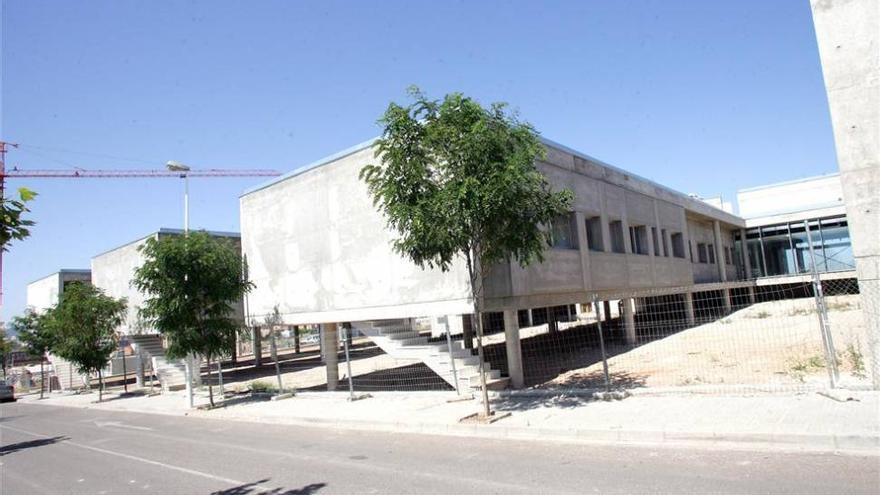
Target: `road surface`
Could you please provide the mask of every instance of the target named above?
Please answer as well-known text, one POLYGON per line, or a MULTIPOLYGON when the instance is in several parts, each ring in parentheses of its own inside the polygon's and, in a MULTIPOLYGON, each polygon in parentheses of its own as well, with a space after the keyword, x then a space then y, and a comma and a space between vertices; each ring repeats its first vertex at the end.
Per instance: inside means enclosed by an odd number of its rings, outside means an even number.
POLYGON ((622 446, 594 446, 349 431, 104 411, 18 403, 0 405, 0 493, 6 495, 29 494, 134 494, 141 493, 257 495, 407 493, 432 494, 551 494, 620 493, 841 494, 880 493, 880 457, 821 454, 752 452, 622 446))

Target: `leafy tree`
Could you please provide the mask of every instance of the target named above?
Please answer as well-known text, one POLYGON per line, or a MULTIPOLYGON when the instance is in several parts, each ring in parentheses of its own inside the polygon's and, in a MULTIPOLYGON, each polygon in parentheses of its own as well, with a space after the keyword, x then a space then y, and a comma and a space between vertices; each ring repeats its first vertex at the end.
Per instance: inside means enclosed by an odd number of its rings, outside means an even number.
POLYGON ((22 240, 30 235, 29 227, 34 225, 34 221, 23 218, 24 214, 30 211, 26 204, 34 199, 38 194, 26 188, 18 188, 19 199, 3 198, 0 201, 0 251, 4 252, 8 250, 8 246, 12 240, 22 240))
POLYGON ((47 324, 47 318, 46 314, 39 314, 29 308, 23 315, 13 318, 11 325, 16 332, 20 341, 29 355, 40 357, 41 375, 40 399, 44 398, 45 380, 44 364, 46 353, 53 347, 55 340, 54 335, 47 324))
POLYGON ((101 401, 104 387, 102 370, 116 350, 117 342, 116 328, 124 322, 128 300, 124 298, 118 299, 108 296, 100 289, 88 284, 75 282, 66 286, 59 302, 46 316, 46 320, 55 340, 52 349, 54 353, 76 365, 80 372, 86 374, 97 373, 99 378, 99 401, 101 401))
MULTIPOLYGON (((399 235, 393 242, 394 249, 420 266, 449 270, 456 257, 463 256, 467 267, 474 310, 481 370, 483 365, 482 327, 483 283, 492 264, 514 259, 523 266, 542 259, 549 240, 545 227, 555 217, 567 211, 572 200, 570 191, 552 192, 545 178, 536 168, 535 161, 546 152, 534 128, 507 111, 505 103, 495 103, 486 109, 476 101, 458 93, 449 94, 441 101, 427 99, 417 88, 410 88, 413 104, 405 107, 392 102, 379 122, 385 129, 377 142, 375 155, 382 163, 364 166, 360 175, 366 183, 376 205, 385 215, 389 225, 399 235)), ((481 372, 481 384, 485 416, 490 414, 485 375, 481 372)))
POLYGON ((12 343, 6 336, 5 329, 0 329, 0 365, 2 368, 4 379, 6 375, 9 357, 12 351, 12 343))
MULTIPOLYGON (((240 321, 234 317, 235 306, 254 285, 244 278, 241 257, 229 242, 217 239, 204 232, 197 232, 184 236, 172 236, 150 239, 140 248, 145 258, 143 265, 136 270, 133 285, 147 296, 139 315, 169 339, 168 356, 182 358, 192 353, 205 355, 210 373, 212 359, 226 353, 235 343, 236 338, 242 328, 240 321)), ((214 405, 212 386, 209 382, 210 403, 214 405)))

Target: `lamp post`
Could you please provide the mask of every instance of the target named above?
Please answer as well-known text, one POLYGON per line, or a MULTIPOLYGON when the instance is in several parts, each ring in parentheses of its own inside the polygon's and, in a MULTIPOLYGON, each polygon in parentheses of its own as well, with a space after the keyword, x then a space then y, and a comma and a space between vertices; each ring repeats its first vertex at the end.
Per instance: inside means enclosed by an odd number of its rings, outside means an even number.
MULTIPOLYGON (((184 179, 185 188, 184 191, 184 235, 188 237, 189 227, 189 211, 188 188, 188 173, 191 169, 187 166, 179 162, 171 160, 166 163, 166 166, 169 171, 180 172, 180 177, 184 179)), ((194 360, 192 356, 188 356, 184 361, 185 367, 185 375, 187 400, 190 408, 194 408, 193 385, 193 370, 194 360)), ((184 274, 185 280, 188 275, 184 274)))

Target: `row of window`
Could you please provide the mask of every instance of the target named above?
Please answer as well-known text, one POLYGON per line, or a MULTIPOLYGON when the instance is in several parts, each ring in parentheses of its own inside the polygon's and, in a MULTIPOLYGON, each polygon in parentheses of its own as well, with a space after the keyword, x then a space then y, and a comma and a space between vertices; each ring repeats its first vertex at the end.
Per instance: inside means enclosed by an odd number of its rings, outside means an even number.
MULTIPOLYGON (((665 229, 658 229, 654 226, 640 225, 630 225, 628 231, 632 254, 649 255, 649 242, 652 244, 654 255, 685 259, 684 238, 682 232, 670 232, 665 229)), ((573 212, 560 217, 555 221, 551 223, 551 245, 556 248, 565 249, 578 249, 576 217, 573 212)), ((588 249, 597 252, 606 252, 603 233, 601 216, 592 216, 585 219, 585 227, 588 249)), ((627 254, 622 220, 612 220, 608 222, 609 243, 610 252, 627 254)))
MULTIPOLYGON (((713 243, 697 243, 697 257, 695 261, 693 250, 691 247, 690 255, 691 261, 707 264, 716 264, 715 247, 713 243)), ((728 246, 722 246, 722 248, 724 259, 724 263, 729 265, 732 264, 733 256, 732 248, 728 246)))

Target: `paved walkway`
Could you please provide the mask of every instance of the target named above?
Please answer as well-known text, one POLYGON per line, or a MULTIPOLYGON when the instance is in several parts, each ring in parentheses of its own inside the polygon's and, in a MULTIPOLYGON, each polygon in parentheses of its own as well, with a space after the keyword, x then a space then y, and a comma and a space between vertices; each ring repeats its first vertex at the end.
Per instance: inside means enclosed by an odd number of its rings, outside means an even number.
MULTIPOLYGON (((614 443, 688 445, 729 448, 834 451, 880 454, 880 395, 876 392, 837 392, 834 399, 813 392, 794 395, 718 396, 695 395, 633 396, 617 401, 602 401, 571 395, 499 397, 492 400, 493 410, 512 414, 492 424, 461 424, 460 419, 480 409, 475 400, 452 401, 456 394, 443 392, 373 393, 371 397, 349 402, 347 393, 312 392, 277 401, 245 399, 227 399, 227 407, 210 410, 188 410, 183 391, 163 395, 119 398, 116 394, 105 394, 105 402, 96 404, 97 394, 73 395, 50 394, 49 398, 41 401, 34 396, 22 398, 24 402, 51 405, 165 414, 268 423, 320 425, 337 428, 586 443, 614 443)), ((197 405, 207 403, 206 393, 197 395, 197 405)))

